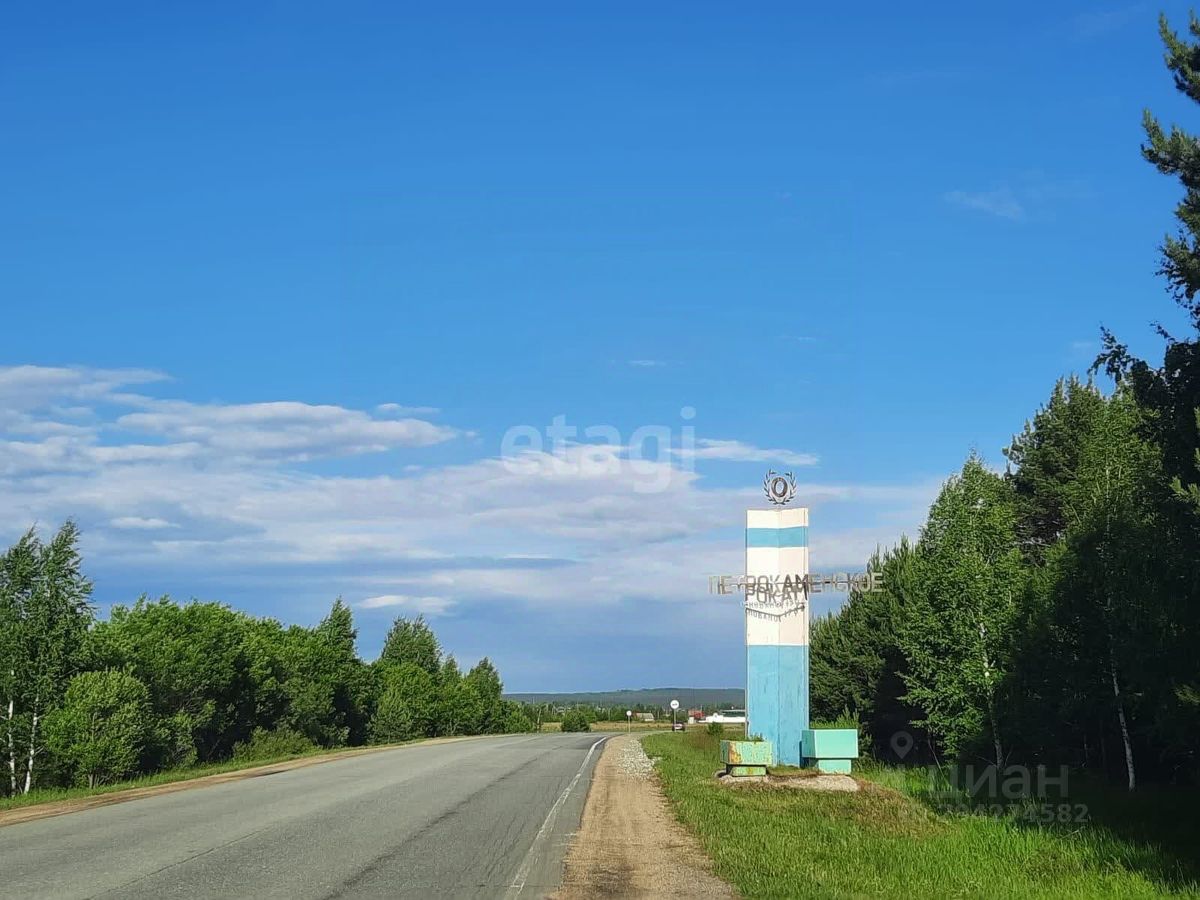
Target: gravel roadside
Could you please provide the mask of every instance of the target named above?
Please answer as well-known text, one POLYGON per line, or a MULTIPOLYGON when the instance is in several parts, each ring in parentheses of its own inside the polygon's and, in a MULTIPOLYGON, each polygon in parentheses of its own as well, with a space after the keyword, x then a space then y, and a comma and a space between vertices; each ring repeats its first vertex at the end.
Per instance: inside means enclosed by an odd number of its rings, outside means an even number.
POLYGON ((608 740, 595 769, 580 828, 568 852, 562 886, 554 896, 558 900, 604 897, 669 897, 736 898, 734 889, 711 873, 711 864, 693 837, 674 819, 655 777, 653 764, 634 735, 624 735, 608 740))

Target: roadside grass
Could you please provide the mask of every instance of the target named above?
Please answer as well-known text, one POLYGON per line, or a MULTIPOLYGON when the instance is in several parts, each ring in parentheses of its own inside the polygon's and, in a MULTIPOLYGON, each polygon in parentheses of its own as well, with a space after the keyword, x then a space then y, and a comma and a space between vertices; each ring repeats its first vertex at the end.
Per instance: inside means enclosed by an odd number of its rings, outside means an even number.
POLYGON ((929 789, 924 772, 870 765, 862 792, 850 794, 784 790, 767 786, 721 787, 712 777, 719 768, 718 738, 701 732, 650 735, 642 739, 647 755, 660 758, 656 766, 665 792, 679 819, 696 834, 713 861, 715 870, 748 897, 922 897, 1055 898, 1200 896, 1200 798, 1195 791, 1152 792, 1130 798, 1097 784, 1072 785, 1071 800, 1089 805, 1090 822, 1038 825, 1021 819, 939 812, 921 794, 929 789))
POLYGON ((47 803, 90 797, 136 789, 156 786, 279 763, 306 757, 344 752, 348 750, 369 749, 372 745, 359 748, 318 748, 300 753, 282 754, 252 759, 230 760, 162 771, 136 778, 93 787, 79 786, 35 789, 26 794, 0 798, 0 812, 47 803))

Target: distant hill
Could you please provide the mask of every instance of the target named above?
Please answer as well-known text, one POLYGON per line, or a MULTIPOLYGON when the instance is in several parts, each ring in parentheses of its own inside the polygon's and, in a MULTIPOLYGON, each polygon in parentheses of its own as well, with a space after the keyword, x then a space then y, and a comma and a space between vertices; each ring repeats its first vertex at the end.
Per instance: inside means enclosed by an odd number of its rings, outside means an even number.
POLYGON ((537 703, 546 702, 558 705, 632 706, 639 705, 666 707, 672 699, 677 699, 683 709, 708 705, 742 708, 744 704, 744 692, 742 688, 662 688, 592 692, 555 693, 549 692, 505 693, 506 698, 522 702, 537 703))

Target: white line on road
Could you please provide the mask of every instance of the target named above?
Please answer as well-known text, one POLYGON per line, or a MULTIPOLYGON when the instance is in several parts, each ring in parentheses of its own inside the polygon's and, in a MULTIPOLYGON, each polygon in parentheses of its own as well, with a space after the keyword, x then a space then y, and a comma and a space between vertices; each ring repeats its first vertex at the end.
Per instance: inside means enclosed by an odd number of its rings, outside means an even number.
POLYGON ((609 736, 598 739, 590 748, 584 760, 576 774, 560 794, 546 816, 505 895, 505 900, 515 900, 521 896, 530 873, 548 838, 553 829, 558 813, 572 790, 579 781, 597 747, 606 741, 609 736))

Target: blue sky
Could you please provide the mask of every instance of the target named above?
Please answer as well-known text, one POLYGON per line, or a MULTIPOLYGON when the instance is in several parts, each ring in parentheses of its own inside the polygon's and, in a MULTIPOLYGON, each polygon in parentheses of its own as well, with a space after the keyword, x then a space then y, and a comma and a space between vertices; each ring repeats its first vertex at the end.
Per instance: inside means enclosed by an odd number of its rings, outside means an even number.
MULTIPOLYGON (((392 615, 424 611, 461 661, 492 655, 513 691, 742 683, 740 610, 705 593, 708 572, 739 570, 741 510, 758 503, 765 468, 792 468, 811 511, 815 569, 859 566, 874 545, 916 530, 940 482, 975 447, 999 467, 1002 448, 1063 374, 1087 368, 1103 322, 1152 359, 1161 351, 1148 323, 1181 324, 1153 270, 1178 192, 1138 156, 1142 108, 1186 126, 1195 113, 1173 91, 1155 31, 1157 7, 1019 4, 984 12, 947 4, 812 9, 767 4, 458 5, 420 11, 398 4, 212 4, 194 8, 149 4, 10 5, 0 37, 0 292, 0 538, 77 517, 101 609, 144 593, 223 600, 253 612, 311 624, 339 593, 356 606, 362 652, 374 655, 392 615), (518 459, 500 457, 506 432, 520 425, 544 433, 556 416, 606 434, 518 459), (627 450, 639 427, 668 429, 672 443, 639 470, 627 450), (679 445, 693 426, 696 452, 679 445)), ((1186 5, 1165 7, 1182 27, 1186 5)))

